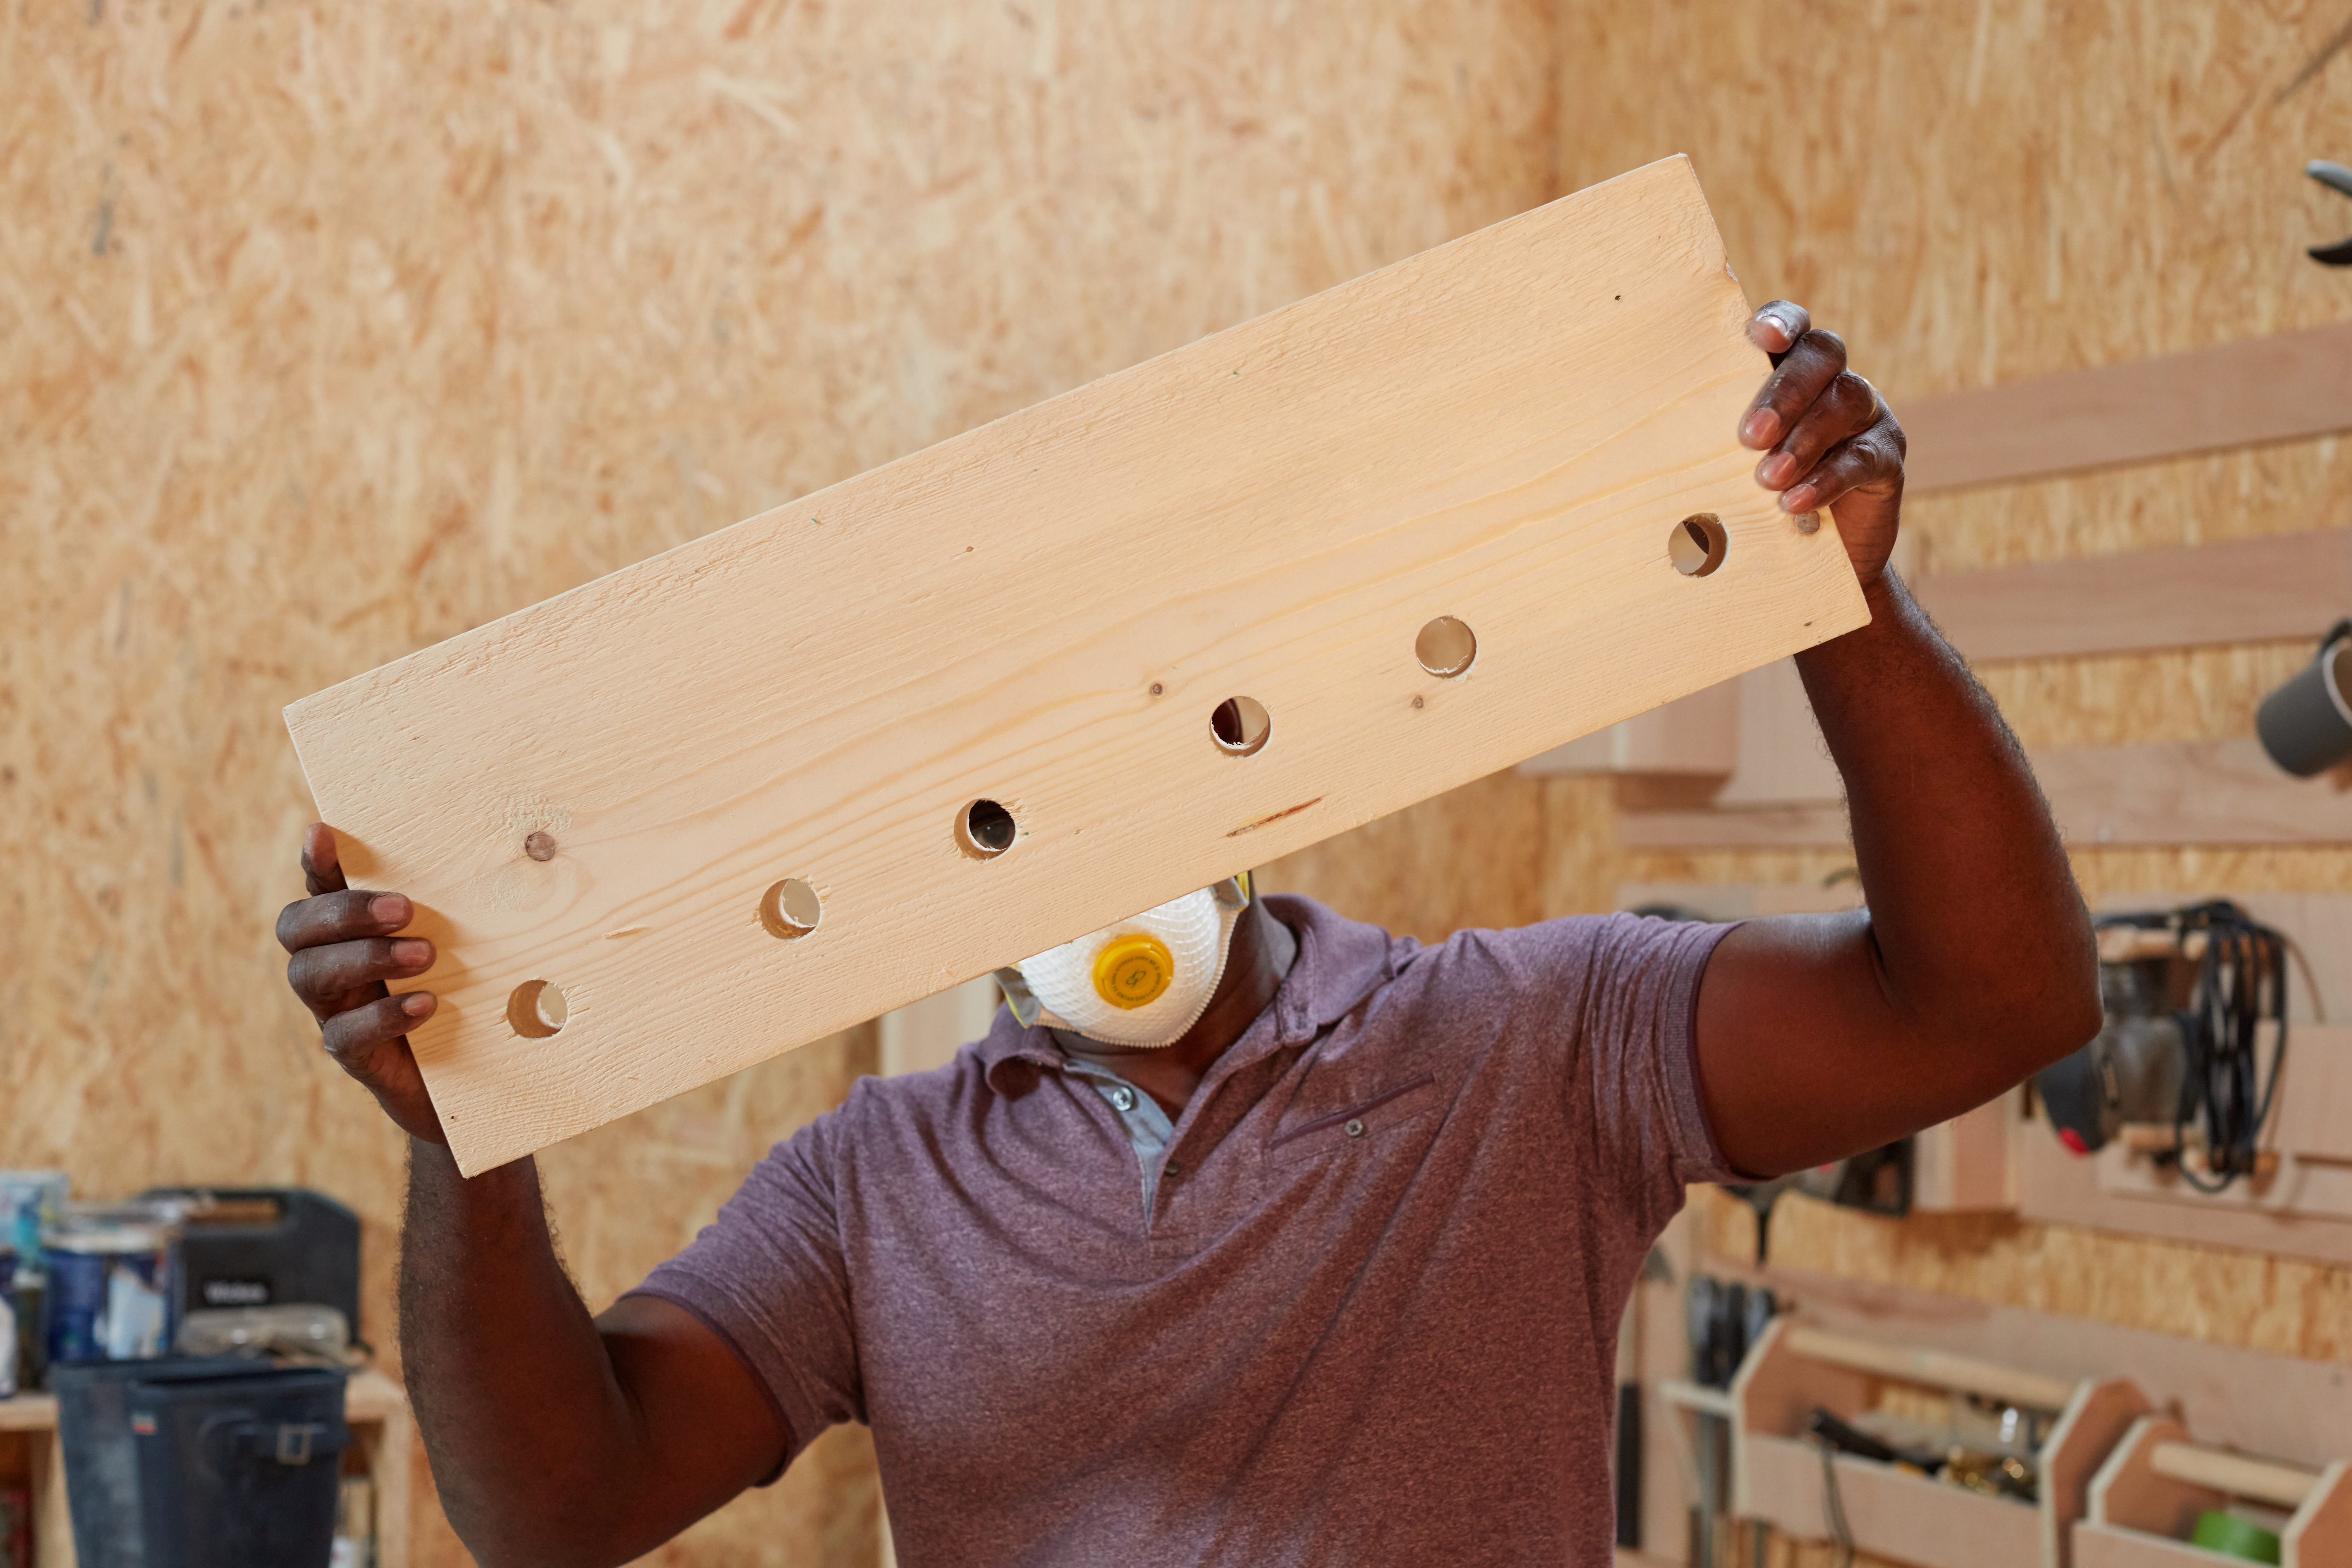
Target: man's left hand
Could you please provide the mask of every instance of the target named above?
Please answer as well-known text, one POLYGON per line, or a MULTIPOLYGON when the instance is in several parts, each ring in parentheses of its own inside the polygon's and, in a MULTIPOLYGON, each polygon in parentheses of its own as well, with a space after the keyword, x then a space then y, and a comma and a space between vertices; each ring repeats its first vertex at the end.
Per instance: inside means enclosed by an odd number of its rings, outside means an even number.
POLYGON ((1876 584, 1892 552, 1897 531, 1906 439, 1899 425, 1868 381, 1848 369, 1845 345, 1835 334, 1812 329, 1804 307, 1778 300, 1759 309, 1748 322, 1748 337, 1772 358, 1776 368, 1743 417, 1738 436, 1743 446, 1766 452, 1755 472, 1759 483, 1780 495, 1782 510, 1796 514, 1833 507, 1836 526, 1864 588, 1876 584))

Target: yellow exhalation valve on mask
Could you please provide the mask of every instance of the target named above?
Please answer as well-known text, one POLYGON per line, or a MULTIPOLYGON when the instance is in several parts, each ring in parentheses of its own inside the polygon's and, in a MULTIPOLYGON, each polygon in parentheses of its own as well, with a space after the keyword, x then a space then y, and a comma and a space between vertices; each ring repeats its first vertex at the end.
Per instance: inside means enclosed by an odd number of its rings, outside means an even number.
POLYGON ((1002 970, 998 977, 1015 1016, 1024 1026, 1064 1028, 1104 1043, 1149 1047, 1171 1046, 1202 1016, 1222 980, 1234 926, 1250 900, 1247 879, 1238 878, 1196 891, 1002 970))
POLYGON ((1147 932, 1131 932, 1112 939, 1096 956, 1092 979, 1097 994, 1115 1007, 1130 1010, 1149 1005, 1166 992, 1173 978, 1174 960, 1164 942, 1147 932))

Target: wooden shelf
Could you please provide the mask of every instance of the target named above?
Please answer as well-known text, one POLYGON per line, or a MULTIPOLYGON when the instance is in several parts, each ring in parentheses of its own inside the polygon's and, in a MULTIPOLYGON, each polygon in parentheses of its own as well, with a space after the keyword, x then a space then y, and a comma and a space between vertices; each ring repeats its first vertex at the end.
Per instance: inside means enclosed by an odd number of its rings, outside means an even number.
POLYGON ((1970 1393, 2059 1410, 2056 1421, 2036 1455, 2041 1496, 2037 1503, 1985 1495, 1848 1455, 1831 1460, 1845 1520, 1860 1551, 1927 1568, 2069 1567, 2070 1527, 2085 1511, 2088 1483, 2096 1465, 2149 1402, 2129 1379, 2071 1380, 1946 1352, 1890 1344, 1824 1330, 1793 1316, 1776 1320, 1752 1348, 1731 1388, 1734 1414, 1733 1511, 1801 1539, 1828 1539, 1822 1451, 1800 1434, 1817 1405, 1848 1420, 1875 1407, 1885 1385, 1893 1383, 1970 1393))
MULTIPOLYGON (((412 1416, 404 1391, 383 1373, 371 1369, 354 1373, 347 1384, 345 1415, 374 1484, 376 1536, 375 1568, 408 1568, 411 1552, 411 1480, 412 1416)), ((56 1437, 58 1404, 53 1395, 32 1393, 0 1401, 0 1433, 26 1434, 33 1443, 31 1468, 35 1568, 74 1568, 76 1558, 68 1508, 61 1450, 56 1437)))
POLYGON ((2146 1415, 2135 1422, 2101 1467, 2090 1488, 2088 1510, 2074 1528, 2075 1568, 2221 1568, 2244 1560, 2191 1545, 2186 1541, 2200 1513, 2244 1500, 2294 1510, 2282 1531, 2282 1568, 2335 1568, 2352 1562, 2352 1469, 2340 1460, 2318 1470, 2216 1450, 2194 1444, 2182 1422, 2167 1415, 2146 1415))

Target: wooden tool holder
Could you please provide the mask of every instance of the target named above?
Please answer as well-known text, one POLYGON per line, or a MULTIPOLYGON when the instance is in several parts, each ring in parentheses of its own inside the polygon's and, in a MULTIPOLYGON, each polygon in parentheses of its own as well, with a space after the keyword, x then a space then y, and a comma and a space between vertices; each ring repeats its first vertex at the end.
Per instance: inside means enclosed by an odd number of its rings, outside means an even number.
POLYGON ((2169 1416, 2150 1415, 2135 1421, 2090 1483, 2086 1515, 2074 1525, 2074 1568, 2219 1568, 2245 1560, 2190 1544, 2187 1539, 2200 1513, 2245 1500, 2292 1511, 2282 1536, 2282 1568, 2330 1568, 2352 1563, 2352 1467, 2340 1460, 2317 1470, 2231 1453, 2193 1444, 2184 1425, 2169 1416))
POLYGON ((2033 1458, 2039 1476, 2039 1502, 1989 1496, 1885 1464, 1839 1453, 1828 1462, 1856 1550, 1926 1568, 2070 1568, 2071 1527, 2086 1510, 2090 1479, 2105 1454, 2150 1404, 2129 1379, 2069 1380, 1948 1352, 1885 1344, 1785 1318, 1773 1323, 1752 1348, 1731 1386, 1734 1512, 1803 1540, 1832 1538, 1822 1447, 1804 1434, 1811 1411, 1820 1406, 1848 1421, 1875 1407, 1889 1383, 1982 1396, 2057 1414, 2033 1458))

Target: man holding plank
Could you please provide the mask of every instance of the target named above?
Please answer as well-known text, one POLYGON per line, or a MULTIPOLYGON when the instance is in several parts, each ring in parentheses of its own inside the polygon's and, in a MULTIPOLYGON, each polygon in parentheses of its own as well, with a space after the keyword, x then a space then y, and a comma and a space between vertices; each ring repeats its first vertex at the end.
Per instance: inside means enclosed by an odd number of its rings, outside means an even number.
POLYGON ((1756 312, 1748 334, 1776 363, 1738 432, 1789 513, 1832 507, 1874 618, 1796 658, 1846 790, 1868 910, 1714 927, 1592 916, 1419 944, 1236 880, 1017 965, 992 1033, 938 1072, 859 1083, 847 1102, 776 1147, 700 1238, 594 1317, 554 1256, 532 1160, 461 1178, 404 1036, 436 1006, 429 992, 387 993, 434 963, 403 894, 348 889, 325 826, 304 838, 309 893, 279 918, 293 988, 320 1021, 328 1048, 413 1139, 400 1297, 406 1375, 448 1517, 484 1563, 621 1563, 782 1469, 827 1424, 872 1426, 901 1563, 1610 1562, 1608 1460, 1617 1318, 1642 1257, 1692 1182, 1767 1177, 1866 1150, 1984 1102, 2095 1034, 2101 1020, 2091 930, 2045 805, 1994 706, 1888 570, 1904 484, 1902 432, 1837 340, 1783 300, 1756 312))

